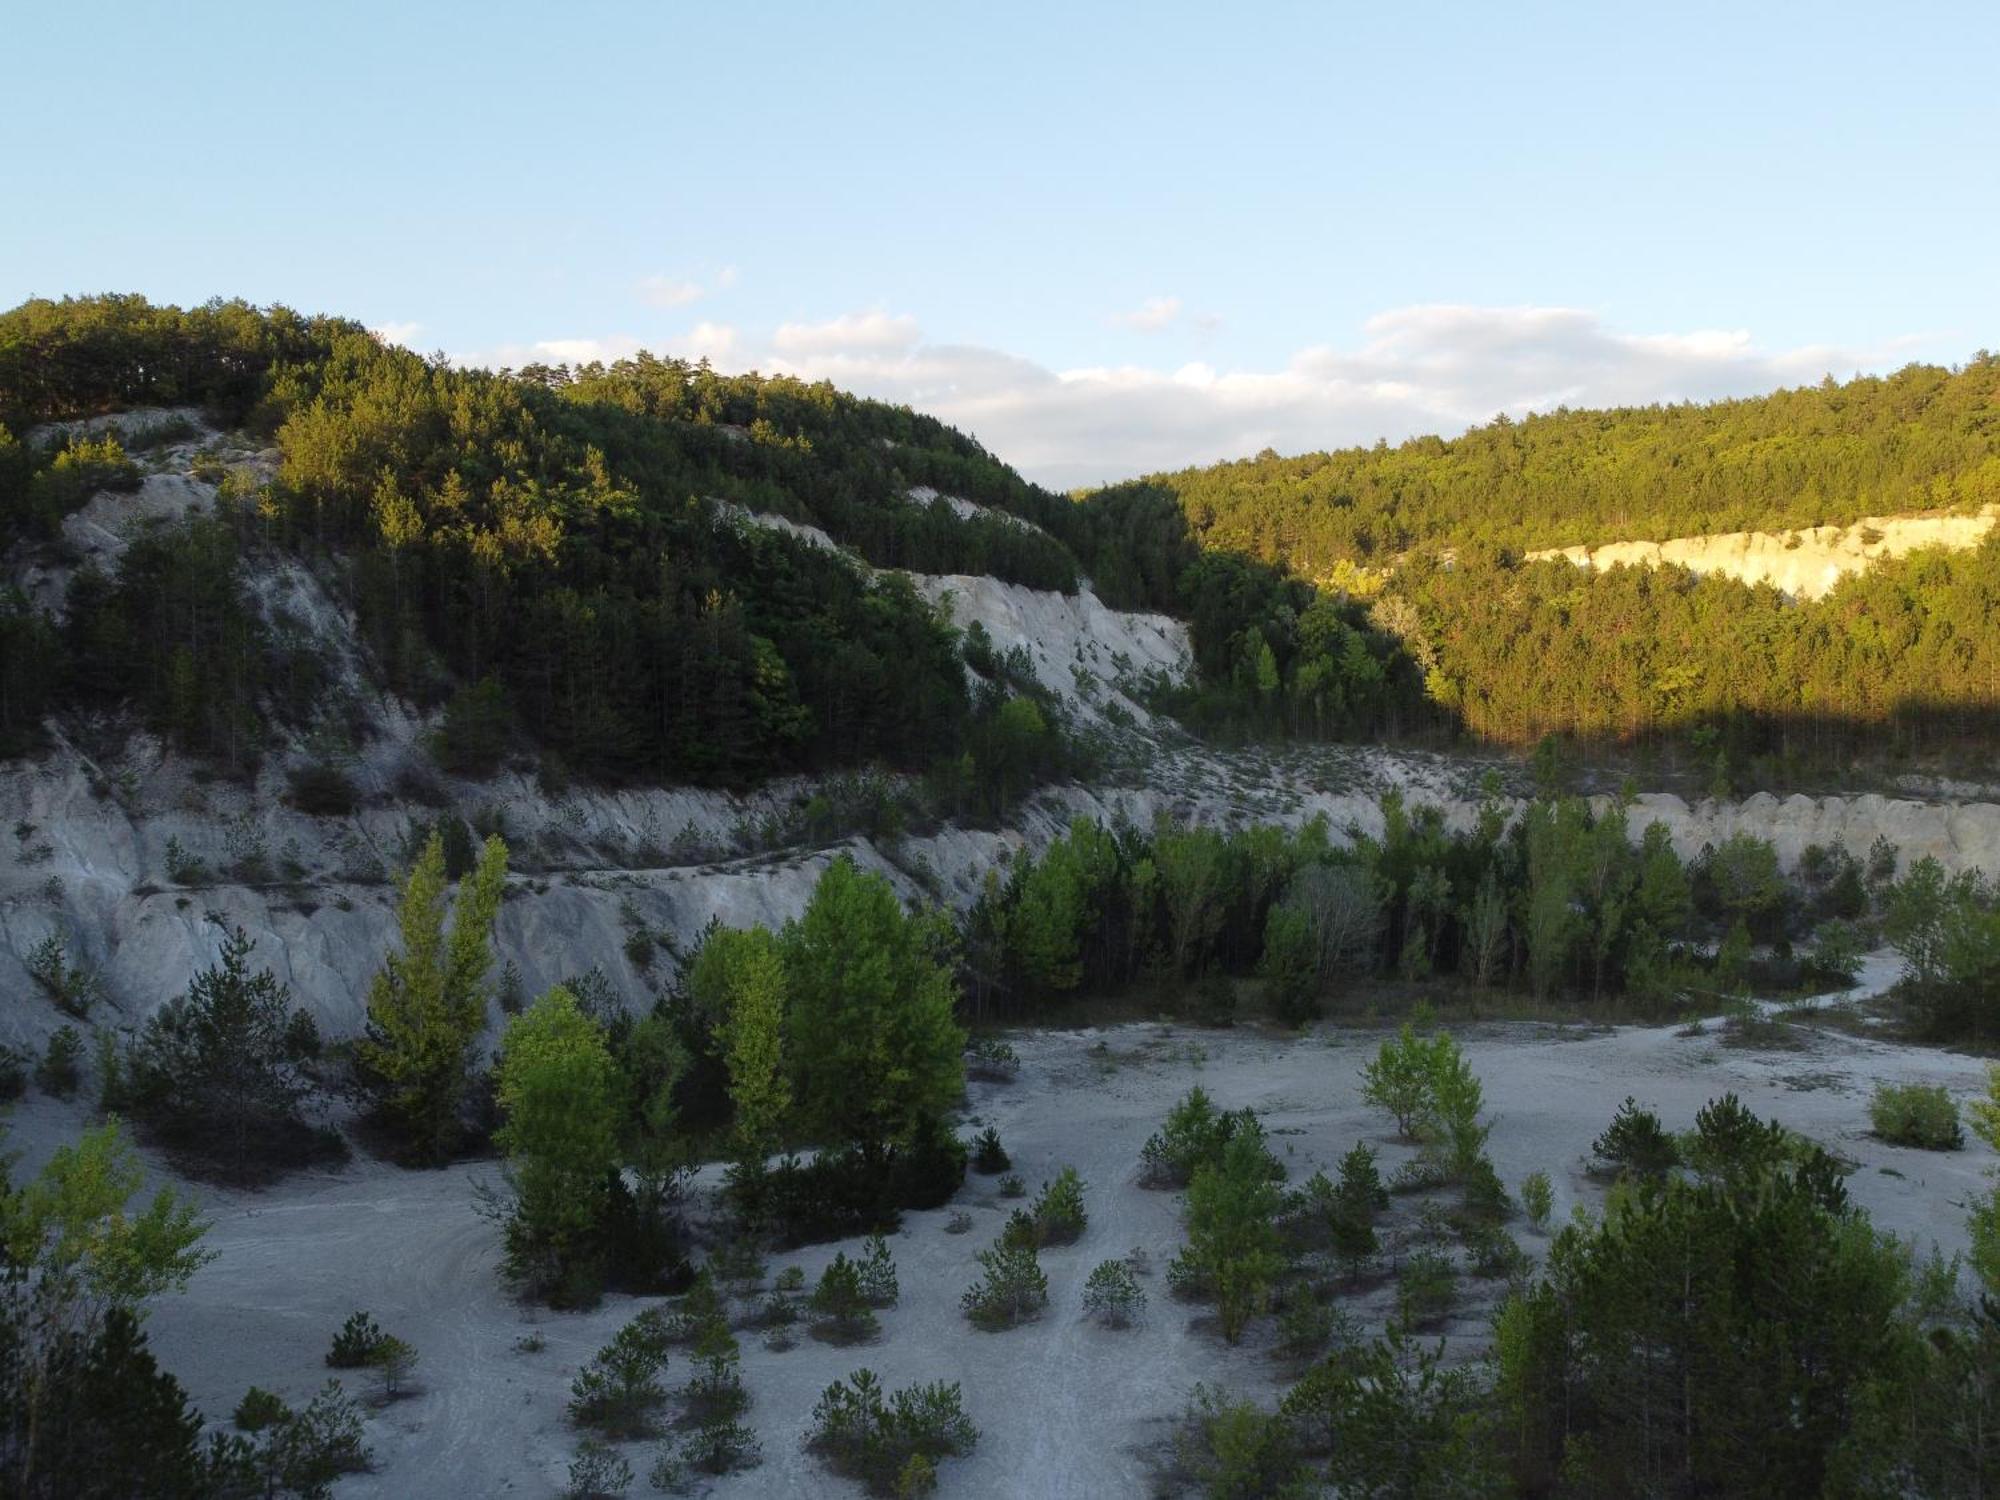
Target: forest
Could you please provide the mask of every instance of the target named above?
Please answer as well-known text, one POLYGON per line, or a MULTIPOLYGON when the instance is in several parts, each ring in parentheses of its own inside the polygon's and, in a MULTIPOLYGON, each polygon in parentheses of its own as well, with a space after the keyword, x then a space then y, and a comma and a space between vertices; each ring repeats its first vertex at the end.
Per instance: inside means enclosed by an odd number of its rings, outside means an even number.
POLYGON ((2000 361, 1983 354, 1955 373, 1926 367, 1745 401, 1539 417, 1389 448, 1229 464, 1063 498, 1038 489, 936 420, 817 386, 640 355, 614 364, 484 373, 385 346, 354 323, 220 301, 186 311, 107 296, 28 304, 0 316, 0 541, 59 559, 58 522, 95 492, 136 487, 142 468, 115 438, 21 441, 32 426, 142 404, 193 404, 276 445, 277 477, 256 488, 229 482, 216 517, 146 536, 115 581, 87 568, 74 580, 62 624, 18 595, 0 600, 0 749, 30 746, 50 710, 131 706, 181 744, 240 773, 256 763, 264 718, 338 738, 346 730, 308 639, 276 629, 245 602, 247 559, 302 557, 338 583, 388 689, 444 716, 445 768, 480 775, 525 743, 559 776, 745 786, 775 774, 875 763, 943 776, 949 806, 993 810, 1003 761, 1047 775, 1084 763, 1047 694, 1034 704, 1041 743, 1017 745, 1033 691, 1024 674, 989 674, 897 571, 988 574, 1030 587, 1074 591, 1086 577, 1107 604, 1166 611, 1189 622, 1196 671, 1188 683, 1153 683, 1156 704, 1210 739, 1348 739, 1531 747, 1553 738, 1595 755, 1668 752, 1720 789, 1869 757, 1937 755, 1990 735, 1996 686, 1994 547, 1885 562, 1814 602, 1681 570, 1588 572, 1518 558, 1531 545, 1845 519, 1893 508, 1978 505, 2000 496, 2000 361), (732 506, 815 524, 882 571, 865 571, 791 536, 734 521, 732 506), (908 498, 919 485, 976 502, 970 515, 908 498))

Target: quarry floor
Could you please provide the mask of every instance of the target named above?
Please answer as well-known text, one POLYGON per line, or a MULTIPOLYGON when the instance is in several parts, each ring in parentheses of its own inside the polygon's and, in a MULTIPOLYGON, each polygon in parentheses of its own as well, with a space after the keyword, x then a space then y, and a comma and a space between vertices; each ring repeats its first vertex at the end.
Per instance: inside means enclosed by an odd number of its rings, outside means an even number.
MULTIPOLYGON (((1039 1322, 997 1335, 973 1331, 958 1303, 1009 1210, 990 1177, 971 1176, 955 1203, 975 1221, 969 1234, 946 1233, 950 1209, 909 1214, 891 1242, 903 1292, 874 1345, 835 1349, 806 1337, 782 1353, 743 1332, 743 1371, 763 1465, 712 1484, 717 1496, 813 1496, 861 1492, 826 1473, 800 1445, 815 1399, 828 1382, 867 1366, 891 1389, 913 1381, 956 1380, 982 1437, 972 1455, 943 1468, 946 1495, 1099 1497, 1150 1493, 1156 1456, 1197 1380, 1269 1401, 1287 1381, 1266 1319, 1235 1349, 1224 1345, 1205 1312, 1169 1298, 1163 1270, 1182 1242, 1175 1196, 1137 1186, 1138 1151, 1172 1103, 1198 1083, 1223 1107, 1255 1107, 1296 1183, 1364 1139, 1380 1148, 1385 1173, 1408 1154, 1388 1121, 1359 1101, 1359 1071, 1383 1032, 1325 1025, 1297 1036, 1134 1023, 1101 1029, 1023 1032, 1013 1039, 1023 1064, 1015 1081, 971 1084, 966 1123, 996 1125, 1030 1188, 1068 1163, 1086 1179, 1089 1226, 1080 1243, 1043 1252, 1052 1301, 1039 1322), (1146 1318, 1129 1331, 1102 1330, 1082 1318, 1083 1279, 1094 1265, 1137 1248, 1151 1258, 1146 1318)), ((213 1223, 206 1245, 217 1253, 184 1295, 162 1300, 149 1321, 158 1354, 209 1416, 223 1420, 249 1383, 303 1401, 327 1378, 321 1360, 336 1325, 360 1307, 419 1349, 418 1394, 369 1414, 376 1470, 342 1481, 339 1496, 549 1496, 561 1492, 575 1439, 562 1414, 573 1373, 640 1305, 622 1297, 582 1315, 524 1309, 505 1294, 496 1275, 497 1231, 473 1211, 473 1184, 497 1175, 491 1163, 418 1174, 363 1161, 335 1173, 302 1176, 258 1194, 196 1188, 213 1223), (537 1353, 516 1352, 515 1341, 536 1330, 546 1342, 537 1353)), ((1941 1083, 1962 1096, 1982 1088, 1982 1060, 1819 1028, 1800 1029, 1793 1047, 1757 1051, 1669 1028, 1493 1023, 1459 1031, 1495 1120, 1490 1153, 1510 1190, 1537 1168, 1555 1180, 1557 1222, 1603 1193, 1583 1169, 1590 1143, 1628 1093, 1681 1129, 1705 1101, 1727 1091, 1854 1161, 1849 1192, 1881 1228, 1951 1252, 1964 1249, 1964 1205, 1997 1164, 1983 1144, 1944 1154, 1890 1147, 1867 1135, 1866 1098, 1877 1080, 1941 1083)), ((15 1110, 9 1136, 27 1166, 83 1123, 81 1109, 34 1098, 15 1110)), ((1482 1345, 1495 1290, 1469 1281, 1474 1294, 1443 1333, 1464 1353, 1482 1345)), ((767 1274, 795 1264, 813 1279, 839 1245, 772 1256, 767 1274)), ((1363 1326, 1379 1325, 1388 1307, 1386 1286, 1350 1307, 1363 1326)), ((626 1447, 641 1496, 655 1445, 626 1447)), ((1537 1257, 1548 1242, 1517 1217, 1509 1229, 1537 1257)), ((691 1373, 678 1352, 666 1373, 671 1386, 691 1373)))

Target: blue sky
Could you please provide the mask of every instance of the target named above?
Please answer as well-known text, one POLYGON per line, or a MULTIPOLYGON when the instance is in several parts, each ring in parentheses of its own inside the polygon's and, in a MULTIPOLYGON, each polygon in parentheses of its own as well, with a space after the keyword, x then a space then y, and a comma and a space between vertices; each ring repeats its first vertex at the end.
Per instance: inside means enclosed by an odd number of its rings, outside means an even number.
POLYGON ((1291 450, 1457 427, 1507 408, 1720 395, 1926 358, 1952 362, 2000 339, 2000 6, 1235 5, 93 4, 72 0, 9 14, 8 198, 0 223, 0 300, 119 288, 181 302, 222 294, 349 314, 417 346, 487 363, 653 347, 816 376, 939 411, 1039 477, 1064 484, 1272 447, 1291 450))

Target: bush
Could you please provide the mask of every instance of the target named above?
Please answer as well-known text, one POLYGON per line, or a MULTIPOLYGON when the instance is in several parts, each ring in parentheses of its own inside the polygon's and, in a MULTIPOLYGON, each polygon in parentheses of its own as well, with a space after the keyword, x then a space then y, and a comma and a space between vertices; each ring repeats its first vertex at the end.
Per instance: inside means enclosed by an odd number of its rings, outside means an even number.
POLYGON ((616 1500, 626 1494, 633 1480, 629 1462, 604 1442, 595 1438, 586 1438, 578 1447, 568 1468, 568 1485, 564 1492, 565 1500, 616 1500))
POLYGON ((1305 1468, 1291 1421, 1263 1410, 1250 1401, 1233 1400, 1206 1384, 1197 1384, 1190 1395, 1188 1408, 1173 1439, 1173 1474, 1187 1489, 1211 1497, 1273 1497, 1318 1493, 1305 1468))
POLYGON ((864 1291, 861 1267, 838 1252, 822 1273, 808 1304, 814 1318, 812 1330, 816 1338, 838 1345, 847 1345, 874 1338, 881 1328, 864 1291))
POLYGON ((962 1294, 961 1307, 976 1327, 989 1332, 1007 1329, 1038 1316, 1049 1300, 1047 1276, 1040 1268, 1034 1248, 1002 1241, 976 1257, 985 1274, 983 1280, 962 1294))
POLYGON ((1261 1139, 1263 1131, 1252 1111, 1217 1112, 1208 1094, 1197 1085, 1171 1109, 1162 1129, 1147 1140, 1141 1152, 1141 1185, 1153 1188, 1185 1189, 1200 1165, 1218 1163, 1231 1140, 1240 1133, 1253 1133, 1261 1139))
POLYGON ((975 1138, 971 1164, 972 1170, 983 1175, 993 1175, 1006 1172, 1011 1166, 1011 1160, 1003 1145, 996 1129, 989 1126, 975 1138))
POLYGON ((100 976, 85 963, 70 961, 67 945, 60 935, 52 934, 28 952, 26 964, 29 974, 62 1011, 78 1019, 86 1019, 94 1005, 104 998, 104 987, 100 976))
POLYGON ((330 1367, 340 1369, 370 1368, 374 1365, 379 1351, 389 1336, 382 1331, 370 1314, 357 1310, 350 1315, 336 1335, 324 1362, 330 1367))
POLYGON ((997 1185, 999 1196, 1005 1199, 1016 1199, 1025 1196, 1026 1190, 1024 1180, 1017 1174, 1010 1173, 1001 1177, 997 1185))
POLYGON ((1553 1193, 1551 1181, 1546 1172, 1537 1170, 1523 1180, 1520 1190, 1521 1201, 1532 1226, 1538 1230, 1546 1229, 1553 1209, 1553 1193))
POLYGON ((573 1380, 567 1414, 572 1422, 618 1440, 646 1437, 655 1431, 655 1416, 667 1397, 660 1378, 667 1365, 667 1339, 661 1321, 641 1313, 617 1333, 573 1380))
POLYGON ((697 1371, 680 1390, 686 1419, 697 1424, 731 1423, 747 1409, 750 1399, 742 1384, 740 1372, 740 1350, 737 1339, 719 1319, 706 1325, 692 1352, 697 1371))
POLYGON ((1593 1152, 1597 1159, 1608 1167, 1641 1176, 1661 1176, 1679 1163, 1680 1154, 1676 1142, 1663 1128, 1657 1116, 1638 1107, 1634 1098, 1628 1096, 1605 1132, 1593 1142, 1593 1152))
POLYGON ((359 803, 358 789, 346 773, 337 767, 321 762, 315 762, 291 770, 288 775, 288 798, 297 810, 310 816, 321 817, 347 816, 353 812, 359 803))
MULTIPOLYGON (((675 1464, 679 1470, 716 1476, 745 1471, 761 1463, 761 1447, 753 1431, 734 1418, 716 1418, 701 1423, 683 1439, 675 1464)), ((660 1465, 656 1466, 650 1478, 657 1490, 676 1486, 660 1483, 660 1465)))
POLYGON ((1129 1265, 1124 1260, 1106 1260, 1095 1267, 1086 1280, 1084 1292, 1085 1315, 1108 1327, 1123 1328, 1130 1326, 1143 1312, 1147 1299, 1129 1265))
POLYGON ((895 1266, 885 1239, 878 1234, 865 1241, 862 1257, 856 1268, 862 1297, 870 1307, 880 1309, 894 1306, 899 1299, 899 1283, 895 1266))
POLYGON ((15 1048, 0 1043, 0 1103, 6 1103, 20 1098, 25 1092, 29 1072, 27 1057, 15 1048))
POLYGON ((893 1495, 919 1459, 933 1471, 939 1461, 973 1451, 979 1432, 963 1411, 959 1385, 942 1383, 910 1386, 885 1398, 874 1372, 863 1369, 827 1387, 814 1407, 805 1445, 838 1473, 862 1483, 875 1495, 893 1495))
POLYGON ((973 1038, 966 1048, 966 1074, 968 1078, 996 1082, 1010 1082, 1018 1075, 1020 1057, 1011 1045, 996 1038, 973 1038))
POLYGON ((1087 1216, 1083 1200, 1083 1182, 1074 1167, 1064 1166, 1053 1182, 1044 1185, 1030 1212, 1035 1225, 1037 1241, 1041 1245, 1068 1245, 1080 1238, 1087 1224, 1087 1216))
POLYGON ((1798 1156, 1798 1145, 1777 1122, 1763 1122, 1732 1093, 1710 1101, 1696 1115, 1696 1127, 1685 1154, 1691 1167, 1709 1177, 1724 1180, 1736 1180, 1756 1175, 1798 1156))
POLYGON ((405 1340, 392 1335, 384 1337, 378 1345, 371 1363, 380 1381, 384 1400, 394 1401, 410 1393, 409 1382, 419 1358, 417 1350, 405 1340))
POLYGON ((43 1091, 57 1098, 69 1098, 82 1082, 81 1062, 83 1051, 82 1037, 74 1026, 64 1024, 50 1037, 45 1054, 35 1071, 35 1081, 43 1091))
POLYGON ((294 1412, 274 1394, 251 1387, 233 1414, 236 1427, 256 1439, 244 1455, 257 1492, 324 1496, 341 1475, 365 1471, 373 1459, 363 1440, 361 1415, 337 1381, 330 1380, 303 1409, 294 1412))
POLYGON ((1448 1318, 1457 1301, 1457 1274, 1449 1257, 1434 1249, 1421 1249, 1412 1254, 1404 1263, 1398 1283, 1398 1308, 1401 1319, 1406 1326, 1417 1329, 1433 1328, 1448 1318))
POLYGON ((236 1430, 254 1434, 290 1417, 290 1412, 285 1402, 275 1394, 253 1385, 246 1392, 233 1412, 232 1421, 236 1430))
POLYGON ((1960 1150, 1966 1142, 1957 1107, 1943 1086, 1878 1084, 1869 1103, 1869 1114, 1873 1133, 1888 1143, 1930 1150, 1960 1150))

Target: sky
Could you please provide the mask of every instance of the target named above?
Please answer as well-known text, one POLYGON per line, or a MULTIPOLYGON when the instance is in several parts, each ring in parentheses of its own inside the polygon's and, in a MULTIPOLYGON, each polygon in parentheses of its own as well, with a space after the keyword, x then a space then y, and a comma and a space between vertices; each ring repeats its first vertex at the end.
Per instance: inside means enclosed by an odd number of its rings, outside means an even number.
POLYGON ((1066 487, 1217 459, 1455 432, 1500 412, 1740 394, 1924 360, 1952 364, 2000 341, 2000 5, 1788 4, 1013 4, 343 3, 8 3, 0 307, 31 297, 127 290, 179 304, 225 295, 352 317, 409 346, 491 366, 652 350, 816 378, 937 413, 1040 481, 1066 487))

